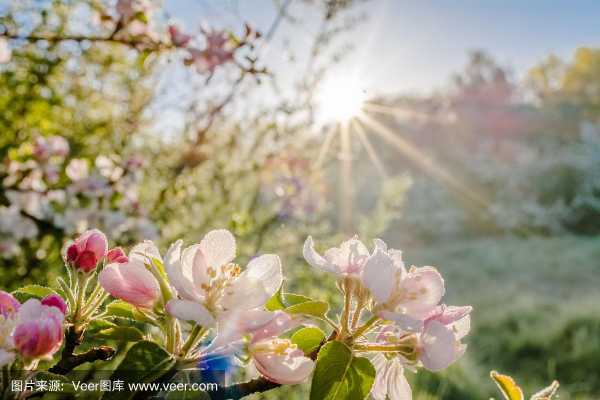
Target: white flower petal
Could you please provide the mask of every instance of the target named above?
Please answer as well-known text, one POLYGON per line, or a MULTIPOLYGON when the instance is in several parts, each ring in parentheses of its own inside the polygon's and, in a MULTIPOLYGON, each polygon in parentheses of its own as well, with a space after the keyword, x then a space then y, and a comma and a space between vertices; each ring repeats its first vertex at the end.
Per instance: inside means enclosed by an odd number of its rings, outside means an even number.
POLYGON ((140 261, 145 264, 149 262, 148 258, 155 258, 162 261, 162 259, 159 251, 155 244, 151 241, 147 240, 136 245, 130 250, 129 257, 130 260, 136 260, 140 261))
POLYGON ((451 327, 455 334, 457 340, 459 340, 466 336, 469 333, 470 329, 470 315, 466 315, 466 316, 457 321, 451 325, 451 327))
POLYGON ((214 325, 215 321, 211 313, 201 304, 196 302, 184 300, 170 300, 166 306, 167 311, 173 316, 183 321, 193 321, 204 327, 210 327, 214 325))
POLYGON ((315 364, 313 360, 303 355, 301 351, 292 355, 288 354, 281 355, 265 352, 254 353, 253 356, 256 368, 264 377, 273 382, 286 385, 294 385, 305 381, 312 372, 315 364))
POLYGON ((397 359, 392 361, 392 364, 387 372, 387 393, 390 400, 412 400, 412 391, 410 386, 404 375, 404 370, 400 362, 397 359))
POLYGON ((423 330, 423 326, 424 324, 423 320, 417 319, 412 317, 405 314, 392 312, 390 311, 384 310, 377 313, 380 317, 386 320, 393 321, 400 329, 413 332, 419 332, 423 330))
POLYGON ((251 309, 261 307, 275 294, 281 285, 283 280, 281 268, 281 262, 278 256, 274 255, 264 255, 251 260, 246 269, 242 273, 226 291, 220 301, 220 303, 226 310, 251 309))
POLYGON ((194 283, 196 287, 200 287, 203 285, 208 285, 210 282, 210 277, 208 271, 209 266, 208 265, 204 254, 200 248, 198 248, 195 253, 192 264, 192 275, 194 283))
POLYGON ((386 359, 384 355, 380 353, 376 353, 375 355, 370 358, 372 364, 376 371, 376 376, 370 393, 374 400, 386 400, 387 392, 387 384, 386 380, 387 374, 386 374, 389 363, 389 360, 386 359))
POLYGON ((379 249, 385 252, 387 252, 387 244, 382 240, 378 238, 375 238, 373 241, 375 249, 374 248, 374 252, 379 249))
POLYGON ((202 293, 194 285, 192 274, 192 265, 183 264, 181 254, 182 241, 179 240, 171 245, 165 256, 165 269, 171 284, 177 291, 180 297, 192 301, 201 301, 203 298, 202 293))
POLYGON ((241 275, 240 278, 245 275, 250 278, 262 282, 262 283, 269 298, 277 292, 281 286, 283 279, 281 261, 277 255, 271 254, 265 254, 251 260, 248 264, 245 270, 241 275))
POLYGON ((233 285, 226 289, 226 291, 220 299, 219 304, 223 307, 225 311, 246 310, 262 307, 269 299, 271 297, 266 290, 262 282, 246 275, 240 275, 233 284, 233 285))
POLYGON ((432 371, 439 371, 446 368, 457 359, 457 343, 456 338, 452 330, 448 327, 436 321, 432 321, 426 325, 424 332, 420 335, 424 352, 421 356, 421 361, 424 367, 432 371))
POLYGON ((396 284, 396 268, 394 267, 393 260, 384 251, 379 248, 377 248, 372 256, 367 260, 362 273, 362 279, 363 283, 370 291, 375 300, 380 303, 387 301, 392 293, 393 289, 396 284))
POLYGON ((236 257, 236 244, 234 236, 229 231, 224 229, 210 231, 206 234, 200 243, 200 248, 204 255, 206 263, 210 267, 216 268, 229 263, 236 257))
POLYGON ((310 235, 306 240, 303 247, 303 255, 308 264, 320 270, 332 273, 337 273, 338 270, 335 265, 332 264, 319 254, 318 254, 314 248, 314 244, 313 240, 310 235))
POLYGON ((340 246, 329 249, 325 252, 324 257, 328 262, 336 266, 337 270, 345 274, 354 275, 360 274, 365 263, 370 254, 366 246, 356 236, 344 242, 340 246))

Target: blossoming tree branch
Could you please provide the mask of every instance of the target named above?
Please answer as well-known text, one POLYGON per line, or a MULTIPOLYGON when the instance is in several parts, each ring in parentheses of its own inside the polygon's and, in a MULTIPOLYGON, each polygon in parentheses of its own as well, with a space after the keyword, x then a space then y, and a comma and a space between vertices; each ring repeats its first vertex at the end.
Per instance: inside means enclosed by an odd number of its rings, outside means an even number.
POLYGON ((276 254, 262 254, 251 259, 245 267, 236 263, 236 240, 228 230, 209 231, 198 243, 185 246, 182 240, 174 242, 163 255, 150 240, 132 247, 127 255, 122 248, 109 248, 106 236, 99 230, 87 231, 64 247, 66 278, 58 278, 58 289, 30 285, 12 293, 0 292, 0 361, 4 372, 3 391, 10 398, 9 379, 34 379, 47 365, 49 375, 63 376, 86 363, 108 361, 115 356, 115 348, 105 345, 78 351, 88 338, 88 331, 102 338, 126 340, 133 343, 111 376, 116 379, 158 381, 168 380, 185 370, 212 371, 217 360, 253 371, 257 378, 231 385, 221 385, 217 391, 207 393, 213 399, 235 399, 283 385, 294 385, 312 379, 310 399, 363 399, 370 395, 376 399, 411 399, 411 391, 404 374, 423 368, 433 371, 443 370, 460 357, 467 347, 461 342, 469 330, 470 306, 450 306, 443 304, 444 280, 434 267, 405 267, 400 251, 391 249, 381 240, 375 240, 371 251, 356 236, 321 254, 316 251, 311 237, 307 238, 303 251, 306 262, 315 268, 315 274, 325 274, 336 281, 345 306, 335 314, 326 302, 287 292, 283 286, 282 261, 276 254), (152 360, 151 371, 138 371, 140 360, 152 360))

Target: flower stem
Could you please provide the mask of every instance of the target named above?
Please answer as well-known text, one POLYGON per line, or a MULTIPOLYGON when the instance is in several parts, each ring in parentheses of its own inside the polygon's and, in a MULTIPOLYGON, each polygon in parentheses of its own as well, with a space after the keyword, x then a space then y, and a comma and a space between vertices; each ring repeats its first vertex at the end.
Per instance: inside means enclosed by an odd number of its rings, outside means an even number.
POLYGON ((78 323, 83 311, 83 305, 87 287, 90 277, 84 274, 80 274, 82 275, 78 275, 77 284, 78 289, 77 290, 77 298, 75 307, 75 311, 73 315, 73 324, 76 325, 78 323))
POLYGON ((371 329, 382 320, 377 316, 373 316, 364 324, 356 329, 350 337, 349 340, 354 340, 370 330, 371 329))
POLYGON ((356 344, 352 347, 358 351, 384 352, 398 352, 402 353, 409 354, 413 352, 414 348, 408 344, 394 345, 389 345, 367 344, 356 344))
POLYGON ((364 306, 363 302, 358 302, 357 304, 352 317, 351 324, 351 329, 355 329, 360 319, 364 306))
POLYGON ((352 282, 349 278, 345 278, 343 283, 344 293, 344 306, 341 317, 340 322, 341 327, 340 332, 338 336, 339 339, 343 339, 349 330, 349 317, 351 310, 352 296, 351 298, 352 290, 352 282))
POLYGON ((182 357, 186 357, 190 351, 195 348, 198 343, 202 338, 206 332, 206 329, 199 325, 195 325, 188 337, 186 341, 183 345, 181 351, 182 357))

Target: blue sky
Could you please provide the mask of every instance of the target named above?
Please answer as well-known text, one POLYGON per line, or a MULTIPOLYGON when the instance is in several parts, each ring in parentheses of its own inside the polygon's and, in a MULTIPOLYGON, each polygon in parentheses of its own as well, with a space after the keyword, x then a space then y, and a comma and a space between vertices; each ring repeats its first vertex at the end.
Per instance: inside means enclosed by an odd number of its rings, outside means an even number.
MULTIPOLYGON (((364 9, 370 18, 358 27, 347 39, 356 49, 339 68, 345 73, 351 70, 364 82, 365 89, 375 93, 404 91, 426 92, 446 84, 450 75, 465 65, 468 50, 484 49, 491 53, 500 63, 510 66, 518 76, 551 52, 568 59, 578 46, 600 46, 600 1, 586 0, 452 0, 438 1, 371 0, 364 9)), ((237 28, 244 19, 264 30, 272 23, 275 13, 272 0, 167 0, 166 7, 171 16, 179 20, 190 30, 202 23, 237 28)), ((299 29, 283 23, 265 55, 273 60, 281 59, 284 52, 284 39, 290 39, 300 58, 310 42, 306 37, 317 31, 317 23, 299 29)), ((276 69, 280 64, 276 60, 272 66, 276 69)), ((293 0, 292 11, 297 6, 293 0)))

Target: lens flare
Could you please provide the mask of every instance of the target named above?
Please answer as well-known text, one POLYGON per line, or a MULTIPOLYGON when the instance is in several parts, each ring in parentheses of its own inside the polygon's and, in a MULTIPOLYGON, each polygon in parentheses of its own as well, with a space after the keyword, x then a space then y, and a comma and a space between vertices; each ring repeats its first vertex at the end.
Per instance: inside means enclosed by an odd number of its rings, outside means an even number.
POLYGON ((348 78, 339 78, 324 82, 318 93, 317 98, 319 108, 319 112, 324 121, 329 122, 345 122, 357 116, 362 110, 366 97, 365 91, 360 87, 356 81, 348 78))

